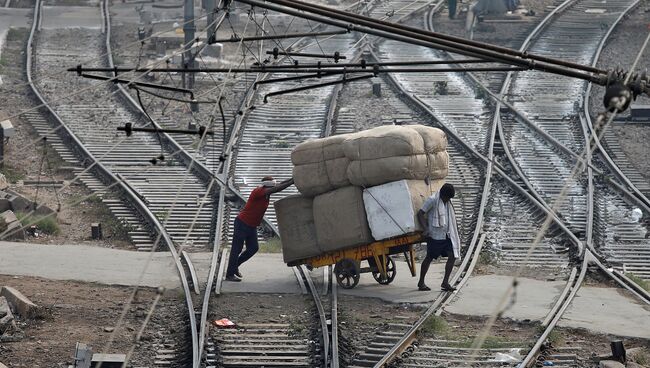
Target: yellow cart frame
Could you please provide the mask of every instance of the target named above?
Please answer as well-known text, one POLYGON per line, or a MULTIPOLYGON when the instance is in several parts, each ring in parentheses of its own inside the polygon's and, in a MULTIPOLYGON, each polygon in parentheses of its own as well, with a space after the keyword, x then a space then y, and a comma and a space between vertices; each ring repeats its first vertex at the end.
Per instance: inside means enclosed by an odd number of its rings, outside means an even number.
POLYGON ((343 288, 353 288, 358 282, 358 277, 360 273, 373 272, 373 277, 378 271, 380 279, 375 278, 380 284, 387 284, 391 282, 392 278, 389 280, 387 267, 391 261, 388 257, 392 254, 404 253, 412 276, 416 277, 415 263, 413 245, 424 241, 424 237, 419 233, 413 233, 389 239, 374 242, 366 245, 324 253, 322 255, 305 259, 300 262, 310 267, 319 267, 335 265, 335 273, 337 276, 337 281, 343 288), (343 273, 356 279, 356 281, 346 285, 341 283, 339 279, 339 273, 343 273), (375 266, 362 269, 358 266, 363 259, 371 263, 373 259, 375 266))

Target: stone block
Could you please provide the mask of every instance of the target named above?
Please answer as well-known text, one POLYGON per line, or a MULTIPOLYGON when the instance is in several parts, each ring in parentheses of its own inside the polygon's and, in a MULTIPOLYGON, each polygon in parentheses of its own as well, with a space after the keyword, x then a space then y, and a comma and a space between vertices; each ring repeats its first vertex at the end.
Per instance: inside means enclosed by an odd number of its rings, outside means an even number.
MULTIPOLYGON (((632 363, 641 360, 647 358, 645 357, 650 357, 650 349, 642 347, 634 347, 632 348, 626 349, 626 355, 627 365, 625 366, 629 367, 631 363, 632 364, 636 364, 637 363, 632 363)), ((0 314, 1 316, 1 311, 0 314)))
POLYGON ((39 205, 34 211, 34 215, 39 217, 43 217, 51 215, 55 213, 55 211, 46 206, 42 205, 39 205))
POLYGON ((15 323, 14 318, 12 313, 0 318, 0 335, 4 334, 7 330, 11 331, 15 327, 15 323))
POLYGON ((15 212, 30 212, 32 209, 32 202, 28 200, 27 199, 17 195, 12 195, 9 199, 12 209, 15 212))
POLYGON ((6 189, 9 185, 8 181, 5 175, 1 173, 0 174, 0 189, 6 189))
POLYGON ((3 317, 12 312, 11 311, 8 302, 6 298, 2 296, 0 296, 0 318, 3 317))
POLYGON ((0 218, 8 225, 19 220, 17 218, 13 211, 9 210, 3 211, 5 212, 0 213, 0 218))
POLYGON ((4 198, 0 198, 0 212, 4 212, 8 210, 11 210, 11 204, 8 200, 4 198))
POLYGON ((9 138, 14 136, 15 134, 15 128, 11 122, 10 120, 2 120, 4 121, 0 121, 0 128, 2 131, 3 138, 9 138))
POLYGON ((9 224, 8 224, 7 228, 6 233, 3 237, 3 240, 24 240, 25 238, 25 232, 23 228, 22 229, 22 224, 18 221, 16 221, 9 224))
POLYGON ((9 303, 13 310, 23 318, 29 318, 34 311, 39 307, 32 302, 25 296, 17 290, 9 286, 4 286, 0 291, 0 296, 4 296, 9 303))
POLYGON ((617 361, 611 360, 601 360, 599 363, 599 368, 625 368, 625 365, 617 361))

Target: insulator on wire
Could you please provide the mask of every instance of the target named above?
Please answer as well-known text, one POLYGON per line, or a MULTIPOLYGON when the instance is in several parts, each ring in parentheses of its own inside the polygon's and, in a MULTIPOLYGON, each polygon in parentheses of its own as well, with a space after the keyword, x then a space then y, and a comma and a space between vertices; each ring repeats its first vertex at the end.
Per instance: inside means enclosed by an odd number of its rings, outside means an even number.
POLYGON ((628 87, 619 82, 611 85, 607 87, 603 100, 604 105, 606 109, 610 112, 620 113, 626 110, 629 106, 632 100, 632 90, 628 87))

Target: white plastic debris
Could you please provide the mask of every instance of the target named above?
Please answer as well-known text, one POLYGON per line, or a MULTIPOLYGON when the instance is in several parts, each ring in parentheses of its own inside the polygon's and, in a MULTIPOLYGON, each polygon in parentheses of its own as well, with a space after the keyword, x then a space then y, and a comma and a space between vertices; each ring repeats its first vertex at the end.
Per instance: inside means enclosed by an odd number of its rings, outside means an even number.
POLYGON ((508 362, 513 363, 520 362, 522 359, 519 348, 511 348, 508 353, 503 353, 497 352, 493 358, 489 360, 491 361, 496 362, 508 362))
POLYGON ((635 222, 639 222, 643 215, 642 211, 638 208, 634 208, 632 212, 632 216, 631 216, 635 222))

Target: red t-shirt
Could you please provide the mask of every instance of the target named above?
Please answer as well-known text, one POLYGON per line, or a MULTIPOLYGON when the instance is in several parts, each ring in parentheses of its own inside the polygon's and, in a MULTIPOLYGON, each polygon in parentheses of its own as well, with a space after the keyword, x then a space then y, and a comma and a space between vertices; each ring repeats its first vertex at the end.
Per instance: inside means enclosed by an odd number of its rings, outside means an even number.
POLYGON ((252 191, 243 209, 242 209, 237 217, 248 226, 255 227, 259 226, 268 207, 270 201, 268 196, 264 193, 266 193, 265 187, 261 186, 252 191))

